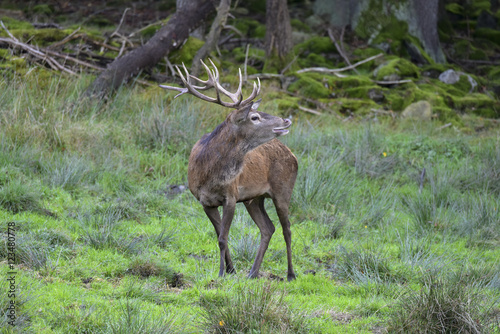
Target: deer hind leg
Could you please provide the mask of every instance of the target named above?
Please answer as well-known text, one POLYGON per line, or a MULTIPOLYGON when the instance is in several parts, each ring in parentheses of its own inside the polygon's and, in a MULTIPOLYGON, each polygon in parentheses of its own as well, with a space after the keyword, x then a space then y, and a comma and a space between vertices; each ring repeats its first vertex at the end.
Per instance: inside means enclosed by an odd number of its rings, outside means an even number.
POLYGON ((258 227, 260 231, 261 235, 261 239, 258 251, 253 265, 251 269, 248 278, 256 278, 257 276, 266 251, 268 247, 270 240, 275 230, 274 226, 267 214, 264 207, 264 197, 260 197, 250 201, 244 202, 245 206, 251 217, 258 227))
MULTIPOLYGON (((217 207, 204 207, 204 210, 206 214, 212 223, 216 232, 218 238, 220 237, 221 225, 221 218, 217 207)), ((226 246, 225 253, 225 260, 226 272, 231 274, 236 273, 231 259, 229 250, 226 246)))
POLYGON ((291 241, 291 237, 290 222, 288 216, 288 211, 289 203, 278 199, 273 198, 273 200, 280 222, 282 226, 283 234, 286 246, 287 256, 288 269, 287 278, 288 281, 295 280, 296 276, 293 269, 292 260, 291 241))

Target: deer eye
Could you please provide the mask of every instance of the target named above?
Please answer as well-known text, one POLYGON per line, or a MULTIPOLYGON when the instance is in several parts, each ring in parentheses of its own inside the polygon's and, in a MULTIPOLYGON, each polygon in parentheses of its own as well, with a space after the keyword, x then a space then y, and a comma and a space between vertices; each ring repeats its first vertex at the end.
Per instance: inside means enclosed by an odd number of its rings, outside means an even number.
POLYGON ((252 116, 251 119, 252 121, 256 121, 260 120, 260 117, 256 115, 252 116))

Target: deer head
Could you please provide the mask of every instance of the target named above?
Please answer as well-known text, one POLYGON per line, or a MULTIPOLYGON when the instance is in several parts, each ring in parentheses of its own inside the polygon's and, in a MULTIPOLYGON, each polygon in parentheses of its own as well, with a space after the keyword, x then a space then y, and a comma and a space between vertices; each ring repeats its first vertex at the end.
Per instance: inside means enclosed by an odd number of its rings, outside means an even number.
POLYGON ((235 133, 244 141, 251 140, 246 143, 250 149, 254 148, 279 136, 287 134, 292 123, 289 119, 285 119, 267 114, 257 110, 261 100, 253 101, 260 92, 261 85, 259 79, 253 83, 253 88, 252 92, 248 98, 243 99, 242 88, 242 79, 241 68, 239 71, 239 84, 236 92, 232 93, 225 89, 219 82, 219 73, 217 68, 211 60, 212 70, 201 60, 208 76, 208 80, 203 80, 191 75, 183 64, 185 74, 176 66, 179 75, 185 87, 184 88, 162 85, 159 87, 180 92, 173 98, 176 98, 184 94, 189 93, 204 101, 218 104, 226 107, 235 108, 226 118, 226 123, 231 126, 235 133), (211 88, 215 89, 216 97, 211 97, 199 92, 211 88), (196 86, 191 82, 191 78, 202 84, 202 86, 196 86), (222 95, 229 97, 231 102, 221 100, 222 95))

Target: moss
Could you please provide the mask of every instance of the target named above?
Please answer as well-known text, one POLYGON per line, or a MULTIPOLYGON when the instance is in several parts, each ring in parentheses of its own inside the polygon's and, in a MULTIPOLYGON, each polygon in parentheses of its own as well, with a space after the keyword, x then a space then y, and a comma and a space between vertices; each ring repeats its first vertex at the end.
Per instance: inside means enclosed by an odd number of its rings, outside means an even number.
POLYGON ((479 28, 474 31, 473 36, 476 38, 482 38, 494 43, 497 45, 500 45, 500 31, 494 29, 486 28, 479 28))
POLYGON ((301 54, 306 52, 319 54, 320 53, 329 53, 336 52, 335 47, 331 40, 327 37, 323 37, 315 36, 302 43, 299 44, 294 47, 295 54, 301 54))
POLYGON ((237 18, 239 19, 233 21, 232 23, 244 36, 249 37, 254 37, 263 38, 265 35, 265 25, 261 24, 259 21, 251 19, 245 18, 237 18))
MULTIPOLYGON (((248 58, 250 60, 256 60, 259 62, 263 62, 266 58, 265 52, 262 48, 249 47, 248 58)), ((232 50, 231 54, 234 59, 237 63, 242 63, 245 61, 246 55, 246 48, 244 47, 237 47, 232 50)))
POLYGON ((255 28, 255 31, 252 37, 257 38, 265 38, 266 30, 266 26, 261 24, 255 28))
POLYGON ((329 98, 331 91, 318 79, 318 75, 311 73, 307 73, 298 75, 298 79, 294 82, 288 87, 288 91, 298 93, 303 96, 316 99, 321 98, 329 98))
POLYGON ((477 115, 489 118, 500 118, 500 101, 494 100, 483 94, 473 93, 460 98, 454 98, 453 101, 456 109, 466 113, 471 112, 477 115))
POLYGON ((171 53, 169 57, 172 62, 177 64, 184 63, 188 67, 190 67, 193 59, 197 52, 204 44, 204 42, 194 37, 190 36, 182 47, 182 48, 178 49, 171 53))
POLYGON ((381 107, 372 100, 364 99, 339 98, 334 100, 331 106, 333 110, 334 109, 343 114, 347 114, 354 113, 358 115, 362 115, 370 113, 372 108, 377 108, 381 107))
POLYGON ((332 62, 328 61, 327 60, 323 55, 321 55, 314 53, 310 53, 305 59, 301 59, 300 65, 303 67, 317 67, 315 66, 322 67, 326 67, 328 68, 333 66, 332 62))
MULTIPOLYGON (((40 29, 13 29, 9 31, 19 40, 24 41, 31 40, 31 44, 35 44, 37 45, 44 46, 63 39, 72 31, 68 30, 62 30, 54 28, 40 29)), ((4 31, 0 31, 0 36, 6 36, 6 33, 4 31)))
POLYGON ((369 99, 369 92, 374 89, 377 90, 381 91, 380 87, 376 85, 372 85, 370 86, 365 86, 349 88, 344 90, 343 94, 339 94, 339 96, 343 96, 351 98, 369 99))
POLYGON ((298 19, 294 18, 292 19, 291 20, 291 25, 294 30, 300 31, 304 32, 309 33, 311 32, 311 28, 306 24, 302 21, 298 19))
POLYGON ((460 4, 456 3, 450 3, 445 6, 446 11, 447 11, 454 14, 458 15, 462 15, 464 11, 463 7, 460 4))
POLYGON ((401 77, 414 77, 418 78, 420 76, 420 72, 418 67, 409 61, 405 59, 401 58, 396 58, 391 60, 380 66, 374 75, 377 80, 382 80, 387 77, 391 75, 395 74, 401 77))
POLYGON ((459 127, 463 126, 463 122, 462 120, 457 113, 457 112, 452 109, 448 107, 445 107, 437 106, 432 108, 434 113, 437 117, 438 119, 444 123, 451 123, 456 126, 460 126, 459 127))
POLYGON ((145 28, 140 31, 140 35, 147 39, 151 38, 161 27, 160 23, 156 25, 152 25, 145 28))
POLYGON ((500 80, 500 67, 496 66, 494 67, 492 67, 488 72, 488 78, 492 79, 493 80, 500 80))
POLYGON ((9 50, 7 49, 0 49, 0 59, 2 59, 7 60, 11 55, 9 50))
POLYGON ((88 25, 93 25, 101 28, 105 27, 109 27, 114 26, 114 23, 105 16, 103 15, 95 15, 97 16, 92 16, 87 22, 88 25))
MULTIPOLYGON (((3 16, 0 19, 9 30, 20 29, 18 30, 25 29, 33 29, 33 25, 31 23, 14 19, 9 17, 3 16)), ((2 36, 7 36, 3 30, 4 29, 0 30, 0 34, 2 34, 2 36)))
POLYGON ((295 97, 289 97, 285 98, 281 98, 273 99, 273 102, 277 105, 278 109, 282 111, 291 112, 298 109, 298 103, 300 99, 295 97))
POLYGON ((35 14, 41 14, 49 16, 54 13, 53 7, 49 5, 45 4, 39 4, 41 5, 36 5, 32 7, 31 12, 35 14))
POLYGON ((391 110, 396 111, 402 111, 406 106, 410 104, 403 94, 399 91, 389 90, 385 96, 386 101, 388 106, 391 110))

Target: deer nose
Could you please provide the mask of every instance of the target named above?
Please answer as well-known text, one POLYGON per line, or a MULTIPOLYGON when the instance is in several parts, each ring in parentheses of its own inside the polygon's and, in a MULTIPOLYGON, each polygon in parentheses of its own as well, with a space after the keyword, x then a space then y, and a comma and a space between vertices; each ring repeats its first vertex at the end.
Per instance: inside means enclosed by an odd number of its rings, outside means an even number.
POLYGON ((290 125, 292 124, 290 123, 292 123, 290 119, 286 118, 287 119, 283 118, 283 120, 287 126, 290 125))

